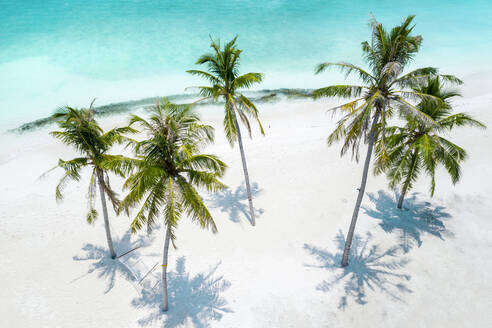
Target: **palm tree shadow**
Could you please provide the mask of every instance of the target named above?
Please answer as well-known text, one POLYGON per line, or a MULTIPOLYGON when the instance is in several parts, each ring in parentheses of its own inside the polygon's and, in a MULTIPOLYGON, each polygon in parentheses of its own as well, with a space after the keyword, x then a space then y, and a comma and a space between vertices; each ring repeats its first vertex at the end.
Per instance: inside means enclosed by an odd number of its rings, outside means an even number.
POLYGON ((131 240, 132 234, 130 228, 121 239, 113 240, 113 244, 116 252, 120 255, 121 258, 111 259, 107 247, 93 244, 87 244, 82 247, 84 254, 72 256, 74 261, 89 261, 90 263, 89 270, 80 277, 76 278, 72 282, 77 280, 91 273, 96 272, 99 278, 106 280, 107 284, 107 289, 103 292, 108 293, 114 286, 117 273, 132 282, 136 280, 135 274, 131 271, 129 267, 125 262, 139 258, 139 250, 137 249, 125 255, 121 255, 122 254, 136 248, 141 248, 150 245, 152 240, 146 237, 140 236, 135 240, 131 240))
MULTIPOLYGON (((251 224, 251 219, 249 211, 248 198, 245 182, 243 183, 234 191, 229 188, 215 193, 208 199, 211 208, 219 208, 221 212, 225 212, 229 214, 229 219, 234 222, 237 223, 241 221, 241 216, 244 216, 251 224)), ((262 191, 256 182, 251 185, 251 191, 252 197, 259 195, 262 191)), ((262 209, 255 209, 255 215, 260 216, 265 211, 262 209)))
MULTIPOLYGON (((450 213, 444 212, 445 208, 441 206, 434 206, 430 203, 416 200, 418 193, 414 193, 405 200, 405 207, 401 210, 397 208, 394 198, 386 192, 380 190, 377 195, 369 193, 368 197, 375 207, 374 209, 363 207, 366 214, 375 219, 380 220, 379 224, 385 232, 390 233, 396 231, 399 233, 400 245, 403 251, 407 254, 416 244, 419 248, 422 243, 421 237, 423 233, 427 233, 437 237, 444 241, 443 235, 452 236, 452 232, 447 230, 442 219, 451 217, 450 213)), ((397 200, 399 195, 395 190, 395 196, 397 200)))
POLYGON ((321 291, 328 292, 338 284, 343 284, 344 290, 344 295, 340 298, 338 308, 343 309, 347 307, 349 298, 353 298, 356 303, 363 305, 367 303, 366 294, 367 289, 380 292, 385 294, 394 300, 403 301, 400 295, 404 293, 409 293, 412 291, 406 286, 405 282, 410 280, 411 276, 399 272, 409 261, 404 258, 397 258, 399 247, 392 247, 386 250, 381 250, 378 245, 369 246, 372 235, 368 232, 365 238, 355 235, 352 242, 348 267, 340 267, 345 242, 345 238, 343 232, 339 231, 335 239, 337 246, 337 250, 334 254, 327 250, 312 245, 304 244, 304 249, 317 259, 318 264, 305 266, 326 269, 334 273, 332 278, 321 282, 316 288, 321 291))
POLYGON ((185 257, 179 257, 176 262, 176 270, 168 273, 168 284, 169 310, 163 315, 161 311, 162 297, 162 291, 161 284, 152 288, 148 285, 144 288, 140 297, 132 301, 133 306, 141 308, 142 307, 149 309, 152 312, 147 316, 139 320, 138 323, 143 326, 154 325, 155 322, 165 317, 164 327, 169 328, 182 326, 191 320, 194 327, 203 328, 210 327, 210 320, 220 321, 224 313, 234 312, 227 305, 227 301, 219 294, 230 288, 230 283, 221 276, 214 276, 215 273, 220 263, 218 264, 207 273, 200 273, 192 277, 186 272, 185 263, 185 257))

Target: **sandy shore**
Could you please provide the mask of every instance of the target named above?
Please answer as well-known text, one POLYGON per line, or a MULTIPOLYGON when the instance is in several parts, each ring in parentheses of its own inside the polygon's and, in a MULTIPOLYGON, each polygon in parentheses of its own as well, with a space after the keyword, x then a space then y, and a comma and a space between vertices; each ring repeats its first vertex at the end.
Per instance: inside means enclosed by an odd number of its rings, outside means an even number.
MULTIPOLYGON (((351 265, 345 269, 338 268, 341 243, 347 230, 363 166, 339 156, 339 146, 328 148, 325 141, 336 120, 326 113, 329 103, 305 101, 283 102, 260 107, 267 136, 257 134, 245 144, 251 178, 255 187, 254 201, 258 214, 256 228, 249 225, 239 151, 229 147, 222 132, 220 110, 203 108, 203 120, 216 126, 216 143, 207 150, 218 155, 230 165, 224 181, 231 189, 206 197, 220 232, 216 235, 200 229, 184 218, 177 232, 178 249, 170 252, 170 312, 164 316, 159 315, 160 289, 142 289, 138 283, 146 268, 161 262, 163 231, 155 231, 152 236, 128 234, 129 218, 109 212, 118 254, 140 245, 138 250, 113 262, 106 257, 106 246, 102 219, 90 227, 85 220, 88 175, 81 182, 67 186, 65 202, 55 203, 54 191, 61 172, 55 172, 43 179, 37 178, 56 164, 58 157, 67 159, 75 156, 72 151, 48 135, 45 129, 22 135, 6 135, 0 148, 0 279, 2 286, 0 312, 4 327, 132 327, 147 326, 186 327, 484 327, 492 325, 491 237, 492 233, 492 164, 492 94, 475 91, 470 84, 463 98, 456 102, 456 109, 470 113, 489 126, 489 130, 457 129, 451 138, 469 152, 469 158, 463 167, 462 181, 453 188, 448 176, 439 171, 435 198, 428 198, 428 179, 422 179, 404 205, 409 209, 401 213, 395 209, 394 193, 388 189, 383 177, 370 177, 359 220, 351 265)), ((124 116, 101 119, 104 128, 125 121, 124 116)), ((143 281, 150 285, 158 280, 155 276, 143 281)), ((121 182, 115 178, 113 183, 117 190, 121 182)))

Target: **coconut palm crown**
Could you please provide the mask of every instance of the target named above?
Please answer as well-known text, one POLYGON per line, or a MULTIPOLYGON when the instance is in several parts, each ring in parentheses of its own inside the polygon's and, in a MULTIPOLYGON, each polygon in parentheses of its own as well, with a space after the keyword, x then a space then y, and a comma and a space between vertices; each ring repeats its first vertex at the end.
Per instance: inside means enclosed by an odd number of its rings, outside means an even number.
MULTIPOLYGON (((410 86, 427 77, 437 74, 437 69, 433 67, 419 68, 402 75, 404 68, 411 60, 417 52, 422 41, 422 37, 410 35, 414 27, 410 25, 415 16, 409 16, 398 26, 387 32, 381 24, 374 20, 371 22, 373 31, 371 44, 367 41, 362 43, 362 50, 364 58, 371 70, 366 70, 356 65, 344 62, 332 63, 321 63, 315 69, 316 75, 331 67, 337 68, 347 76, 353 75, 363 83, 359 85, 334 85, 318 89, 313 92, 313 98, 332 97, 351 99, 351 101, 331 109, 345 114, 328 138, 328 145, 343 139, 342 156, 350 149, 354 158, 358 160, 361 141, 368 143, 372 132, 374 142, 378 136, 384 139, 384 133, 379 136, 381 129, 392 116, 397 105, 400 111, 410 113, 431 124, 435 123, 432 119, 413 105, 411 101, 425 98, 431 102, 439 102, 439 98, 410 89, 410 86)), ((446 79, 453 80, 453 76, 442 76, 446 79)), ((384 146, 378 156, 384 156, 384 146)))
POLYGON ((98 213, 95 208, 95 201, 98 184, 102 204, 107 240, 112 259, 116 257, 112 242, 105 197, 106 195, 116 211, 119 205, 119 201, 116 194, 111 187, 109 181, 108 171, 124 177, 123 171, 116 169, 108 170, 105 166, 106 162, 118 157, 107 153, 115 143, 121 143, 126 140, 123 134, 136 132, 130 127, 115 128, 104 132, 93 117, 95 113, 92 103, 89 109, 78 109, 67 106, 61 109, 52 116, 56 120, 60 130, 50 132, 51 135, 60 140, 65 144, 73 148, 83 156, 66 161, 60 159, 57 166, 63 169, 65 173, 56 188, 56 198, 59 202, 64 198, 63 191, 67 183, 72 180, 78 182, 81 178, 81 170, 85 167, 89 167, 92 171, 89 185, 88 196, 89 209, 86 217, 89 224, 94 222, 98 218, 98 213))
POLYGON ((240 150, 248 197, 252 225, 255 225, 255 216, 247 167, 240 128, 238 120, 243 123, 251 138, 251 125, 249 119, 254 119, 258 124, 261 134, 265 134, 258 115, 258 110, 252 101, 239 90, 249 88, 253 85, 262 81, 263 75, 259 73, 252 72, 241 75, 239 73, 240 56, 243 51, 236 47, 237 36, 221 48, 220 41, 211 41, 212 52, 201 56, 195 64, 202 65, 206 65, 208 71, 196 70, 187 70, 190 74, 204 78, 210 83, 210 86, 202 86, 196 87, 203 98, 202 100, 209 99, 215 101, 222 99, 225 103, 225 114, 223 122, 225 134, 232 147, 236 141, 238 141, 240 150))
MULTIPOLYGON (((426 124, 414 116, 406 114, 403 118, 407 123, 403 126, 396 126, 386 127, 388 155, 388 161, 376 161, 375 174, 386 172, 390 187, 400 186, 400 196, 397 207, 401 209, 406 195, 423 170, 430 178, 430 194, 433 195, 435 190, 435 170, 438 165, 442 165, 448 173, 453 184, 457 183, 461 176, 461 164, 467 157, 466 151, 443 136, 456 127, 471 126, 485 128, 485 125, 465 113, 454 113, 451 104, 452 99, 461 95, 456 91, 445 87, 443 80, 439 76, 430 78, 413 87, 415 92, 431 95, 442 100, 440 103, 430 102, 424 98, 417 106, 420 111, 424 113, 437 123, 437 125, 426 124)), ((456 78, 451 79, 456 84, 461 84, 460 80, 456 78)), ((380 147, 379 143, 376 148, 380 147)))

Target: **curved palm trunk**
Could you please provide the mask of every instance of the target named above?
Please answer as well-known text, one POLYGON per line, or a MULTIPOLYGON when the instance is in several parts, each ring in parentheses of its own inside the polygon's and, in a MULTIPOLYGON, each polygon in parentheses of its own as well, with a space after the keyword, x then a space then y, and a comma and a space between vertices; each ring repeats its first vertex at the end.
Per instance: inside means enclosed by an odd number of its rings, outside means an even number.
POLYGON ((165 239, 163 254, 162 273, 162 278, 163 298, 162 311, 165 312, 168 310, 168 303, 167 282, 167 273, 168 255, 169 247, 170 235, 169 230, 166 230, 166 234, 165 239))
POLYGON ((364 166, 361 184, 359 190, 357 199, 349 229, 346 239, 344 249, 341 265, 343 267, 348 266, 348 258, 357 220, 360 207, 364 194, 367 181, 368 171, 371 159, 374 144, 376 137, 376 133, 375 129, 378 122, 379 117, 380 113, 378 109, 375 115, 371 127, 371 131, 369 136, 367 153, 365 161, 364 166))
POLYGON ((417 151, 414 151, 412 161, 411 167, 411 171, 408 174, 403 186, 402 187, 397 207, 398 209, 402 209, 402 205, 404 200, 404 198, 409 188, 410 183, 416 167, 417 161, 418 156, 417 151))
POLYGON ((244 173, 245 181, 247 192, 250 211, 251 223, 254 227, 255 225, 255 216, 252 198, 248 171, 243 147, 241 134, 239 125, 236 117, 234 114, 234 121, 237 132, 238 138, 239 147, 241 155, 243 169, 244 173))
POLYGON ((104 181, 103 174, 101 171, 98 171, 98 179, 101 198, 103 212, 105 228, 106 235, 108 246, 112 260, 116 258, 116 254, 114 250, 112 240, 109 222, 108 215, 107 207, 106 205, 105 194, 103 185, 104 181))

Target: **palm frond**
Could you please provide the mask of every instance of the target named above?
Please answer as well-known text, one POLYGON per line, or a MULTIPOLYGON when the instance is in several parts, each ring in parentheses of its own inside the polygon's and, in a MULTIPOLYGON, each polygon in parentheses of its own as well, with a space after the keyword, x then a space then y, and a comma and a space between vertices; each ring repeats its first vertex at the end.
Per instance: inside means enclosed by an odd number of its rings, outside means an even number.
POLYGON ((465 126, 477 127, 480 128, 485 129, 486 125, 475 119, 469 115, 465 113, 456 113, 458 114, 451 115, 439 121, 440 128, 444 130, 450 130, 456 126, 460 127, 465 126))
MULTIPOLYGON (((235 116, 234 112, 232 108, 228 108, 226 103, 225 115, 223 123, 225 135, 231 146, 233 146, 235 142, 237 139, 237 131, 235 123, 235 116)), ((230 104, 229 107, 231 107, 230 104)))
POLYGON ((212 74, 211 73, 199 70, 187 70, 186 72, 192 75, 201 77, 209 81, 210 83, 215 84, 221 84, 221 80, 212 74))
POLYGON ((235 104, 237 104, 246 114, 255 119, 260 129, 260 133, 265 136, 265 133, 261 122, 259 118, 259 115, 258 110, 252 101, 248 98, 242 94, 239 94, 239 95, 235 97, 235 104))
POLYGON ((217 233, 217 228, 213 219, 210 213, 204 203, 202 199, 197 192, 187 181, 180 177, 177 181, 183 194, 183 207, 186 211, 193 221, 197 222, 203 228, 210 229, 213 233, 217 233))
POLYGON ((450 83, 453 84, 458 85, 462 85, 464 82, 460 79, 457 77, 452 75, 440 74, 439 76, 445 81, 450 83))
POLYGON ((232 89, 235 90, 243 88, 250 88, 253 84, 260 83, 262 82, 263 78, 263 74, 259 73, 253 73, 252 72, 236 77, 232 82, 232 89))
POLYGON ((433 67, 425 67, 423 68, 419 68, 403 75, 391 82, 391 85, 395 85, 401 88, 405 88, 410 87, 417 85, 423 81, 427 80, 429 77, 434 76, 438 73, 438 69, 433 67))
POLYGON ((352 85, 334 85, 314 90, 312 94, 314 99, 318 99, 324 97, 333 97, 348 98, 352 98, 360 96, 363 90, 368 88, 364 86, 352 85))
POLYGON ((403 113, 411 117, 415 117, 419 119, 420 121, 429 125, 439 126, 438 125, 438 123, 431 117, 427 114, 422 111, 417 107, 405 100, 404 98, 398 96, 394 99, 400 104, 399 110, 403 113))
POLYGON ((315 69, 315 74, 318 74, 324 71, 328 68, 334 67, 339 69, 343 73, 344 73, 346 77, 354 73, 358 76, 359 79, 365 83, 370 84, 375 81, 375 78, 369 73, 360 67, 350 63, 343 62, 335 63, 328 62, 322 63, 317 65, 315 69))

